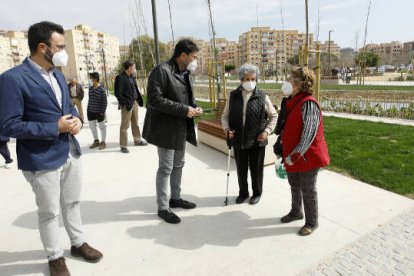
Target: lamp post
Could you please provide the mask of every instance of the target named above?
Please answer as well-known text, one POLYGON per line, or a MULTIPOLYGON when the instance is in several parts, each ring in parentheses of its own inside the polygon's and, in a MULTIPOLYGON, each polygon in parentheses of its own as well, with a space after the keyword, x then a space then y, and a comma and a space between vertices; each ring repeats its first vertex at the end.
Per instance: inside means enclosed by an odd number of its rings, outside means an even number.
POLYGON ((109 89, 107 77, 106 64, 106 59, 105 52, 103 44, 100 48, 100 51, 102 55, 103 67, 104 76, 105 80, 105 85, 106 89, 109 89))
POLYGON ((154 37, 155 51, 156 59, 156 63, 159 64, 160 62, 159 48, 158 37, 157 23, 156 6, 155 0, 153 0, 151 1, 152 5, 152 11, 153 21, 154 37))
POLYGON ((331 45, 331 32, 335 31, 333 30, 329 30, 328 41, 328 74, 330 74, 330 59, 331 55, 330 51, 331 45))

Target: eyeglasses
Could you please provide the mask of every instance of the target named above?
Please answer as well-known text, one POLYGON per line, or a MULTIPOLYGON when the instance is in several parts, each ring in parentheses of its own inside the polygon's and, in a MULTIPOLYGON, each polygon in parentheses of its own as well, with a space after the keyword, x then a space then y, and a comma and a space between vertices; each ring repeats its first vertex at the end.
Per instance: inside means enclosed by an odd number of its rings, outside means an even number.
POLYGON ((51 45, 49 48, 49 46, 45 44, 45 46, 51 50, 52 48, 56 47, 59 51, 65 49, 66 45, 65 44, 59 45, 51 45))

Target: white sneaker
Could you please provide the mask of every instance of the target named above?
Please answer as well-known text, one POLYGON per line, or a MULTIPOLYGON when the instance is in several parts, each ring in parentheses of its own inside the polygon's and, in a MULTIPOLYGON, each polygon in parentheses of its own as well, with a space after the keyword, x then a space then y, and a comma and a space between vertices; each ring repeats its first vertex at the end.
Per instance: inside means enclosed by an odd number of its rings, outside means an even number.
POLYGON ((12 164, 14 163, 6 163, 5 166, 6 169, 10 169, 14 166, 12 164))

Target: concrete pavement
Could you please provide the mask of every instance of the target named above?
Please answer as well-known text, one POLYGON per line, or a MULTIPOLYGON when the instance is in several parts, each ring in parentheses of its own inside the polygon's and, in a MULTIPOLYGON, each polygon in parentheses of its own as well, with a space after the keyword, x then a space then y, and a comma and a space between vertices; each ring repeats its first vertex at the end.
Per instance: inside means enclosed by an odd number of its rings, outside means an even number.
MULTIPOLYGON (((320 226, 315 233, 307 237, 300 237, 296 233, 304 222, 298 221, 288 224, 281 224, 278 220, 290 210, 290 190, 287 181, 276 178, 274 166, 265 167, 264 193, 259 204, 252 206, 248 204, 236 205, 234 201, 238 191, 234 159, 231 164, 230 185, 230 206, 224 206, 226 186, 227 156, 203 144, 196 148, 187 144, 186 164, 184 169, 182 190, 183 198, 197 203, 198 208, 191 210, 176 210, 182 221, 179 225, 170 225, 160 220, 156 215, 155 180, 158 158, 155 146, 134 147, 130 138, 130 154, 121 154, 118 146, 120 117, 115 100, 111 95, 108 108, 108 149, 101 151, 88 149, 93 140, 87 123, 78 138, 83 148, 83 190, 82 215, 87 241, 105 254, 103 260, 96 264, 85 263, 71 257, 68 250, 70 246, 65 230, 61 229, 67 263, 72 275, 225 275, 289 275, 318 273, 334 261, 333 257, 354 246, 363 244, 362 239, 391 224, 401 215, 413 213, 414 201, 410 199, 326 170, 320 173, 318 180, 320 226)), ((48 268, 37 229, 35 201, 30 186, 16 168, 8 170, 0 167, 0 184, 3 188, 0 197, 0 275, 48 275, 48 268)), ((414 274, 412 258, 406 260, 408 274, 414 274)), ((145 110, 140 108, 140 122, 142 126, 145 110)), ((407 233, 407 244, 413 241, 412 235, 407 233)), ((14 158, 14 143, 10 143, 14 158)), ((387 239, 388 235, 386 231, 382 238, 387 239)), ((407 224, 409 232, 413 224, 407 224)))

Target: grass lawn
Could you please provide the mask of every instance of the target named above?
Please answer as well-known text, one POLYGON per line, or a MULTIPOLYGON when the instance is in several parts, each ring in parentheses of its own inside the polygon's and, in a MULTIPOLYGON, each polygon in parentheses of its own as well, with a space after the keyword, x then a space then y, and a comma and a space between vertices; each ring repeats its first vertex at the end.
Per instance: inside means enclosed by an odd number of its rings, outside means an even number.
POLYGON ((414 198, 414 163, 412 159, 414 155, 414 127, 371 122, 329 117, 324 117, 325 131, 325 137, 327 141, 331 159, 331 163, 327 169, 334 171, 350 176, 354 178, 373 185, 399 194, 414 198))

